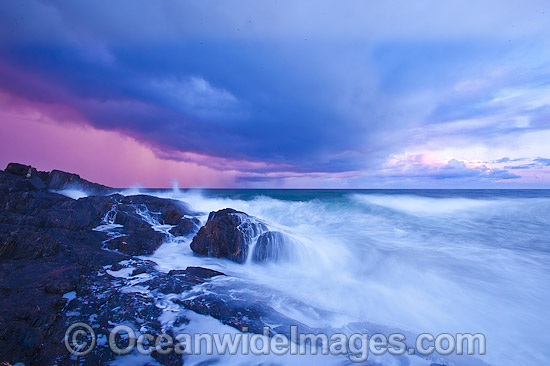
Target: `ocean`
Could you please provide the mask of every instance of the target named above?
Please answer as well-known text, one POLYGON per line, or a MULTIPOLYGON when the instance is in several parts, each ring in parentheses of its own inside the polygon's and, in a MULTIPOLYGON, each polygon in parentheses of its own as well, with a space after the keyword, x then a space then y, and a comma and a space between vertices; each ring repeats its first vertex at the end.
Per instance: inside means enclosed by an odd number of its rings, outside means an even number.
MULTIPOLYGON (((312 328, 346 332, 385 333, 402 332, 410 335, 451 333, 481 333, 486 337, 487 349, 486 355, 420 357, 387 355, 368 358, 367 365, 429 365, 433 362, 448 365, 549 365, 550 357, 550 190, 242 190, 212 189, 190 190, 179 189, 165 190, 129 189, 124 194, 143 193, 160 197, 181 200, 200 213, 201 222, 205 223, 209 212, 229 207, 245 212, 264 222, 270 229, 282 232, 289 239, 277 261, 259 263, 249 260, 242 265, 225 259, 196 256, 190 249, 191 238, 173 238, 162 245, 153 255, 144 257, 157 263, 160 270, 184 269, 188 266, 200 266, 222 271, 230 277, 216 279, 190 293, 189 298, 203 291, 229 294, 234 298, 265 304, 280 313, 312 328)), ((306 363, 340 365, 350 363, 346 356, 252 356, 203 355, 185 358, 185 365, 218 362, 222 364, 302 364, 306 363)), ((237 332, 212 318, 194 315, 188 329, 237 332)))

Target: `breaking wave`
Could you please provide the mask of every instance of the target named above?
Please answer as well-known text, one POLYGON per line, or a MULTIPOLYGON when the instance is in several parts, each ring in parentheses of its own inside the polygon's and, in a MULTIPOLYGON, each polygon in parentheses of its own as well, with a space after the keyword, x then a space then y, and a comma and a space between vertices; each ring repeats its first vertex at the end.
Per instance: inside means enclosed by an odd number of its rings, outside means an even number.
POLYGON ((242 211, 262 220, 269 230, 251 234, 252 245, 249 258, 243 265, 228 260, 195 256, 189 248, 190 238, 172 238, 148 258, 156 262, 161 270, 182 269, 192 265, 208 267, 230 274, 233 282, 225 290, 246 298, 261 298, 281 313, 309 326, 329 329, 344 329, 361 324, 363 333, 382 329, 388 331, 403 330, 413 333, 484 333, 487 339, 488 353, 480 359, 490 365, 534 365, 550 363, 550 353, 545 333, 550 326, 547 308, 550 300, 550 198, 547 192, 525 195, 514 191, 493 195, 478 195, 467 191, 442 194, 427 194, 421 191, 405 193, 326 192, 304 191, 304 200, 294 191, 285 199, 284 193, 174 189, 169 191, 142 192, 160 197, 177 199, 188 203, 192 209, 202 212, 201 220, 205 222, 209 212, 229 207, 242 211))

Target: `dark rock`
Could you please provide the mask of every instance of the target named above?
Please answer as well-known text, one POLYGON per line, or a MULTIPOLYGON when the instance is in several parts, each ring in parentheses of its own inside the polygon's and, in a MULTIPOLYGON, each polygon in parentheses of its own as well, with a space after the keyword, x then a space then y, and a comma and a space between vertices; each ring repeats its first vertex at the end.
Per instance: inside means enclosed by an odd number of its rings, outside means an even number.
MULTIPOLYGON (((113 223, 124 226, 119 232, 119 236, 106 242, 106 247, 117 250, 130 255, 152 254, 164 241, 167 237, 166 233, 152 229, 152 225, 168 224, 172 225, 177 224, 174 228, 177 234, 183 235, 195 232, 198 219, 184 216, 194 213, 186 205, 179 201, 164 199, 143 195, 137 195, 125 197, 113 194, 113 198, 109 203, 114 210, 113 223)), ((94 212, 91 207, 88 212, 94 212)), ((103 212, 107 211, 103 206, 103 212)))
POLYGON ((275 262, 283 260, 289 260, 291 247, 290 249, 291 242, 290 238, 279 232, 273 231, 269 231, 260 235, 258 238, 252 254, 252 260, 256 262, 272 261, 275 262))
POLYGON ((130 255, 139 255, 152 254, 163 243, 164 235, 149 228, 150 229, 135 230, 129 235, 125 235, 114 238, 106 242, 106 246, 111 249, 120 251, 122 253, 130 255))
POLYGON ((110 268, 111 271, 119 271, 124 268, 126 268, 126 266, 125 266, 120 263, 117 263, 113 264, 110 268))
POLYGON ((80 266, 74 264, 56 269, 49 273, 45 277, 45 285, 44 289, 46 293, 51 294, 55 294, 62 295, 68 292, 75 290, 79 281, 81 272, 80 266))
POLYGON ((117 205, 116 211, 116 216, 114 220, 114 223, 122 225, 125 227, 126 231, 132 232, 137 230, 141 230, 151 228, 150 224, 144 221, 142 217, 135 213, 135 208, 130 206, 122 205, 117 205))
POLYGON ((183 270, 184 271, 178 270, 172 270, 167 274, 172 275, 192 275, 199 278, 209 278, 222 275, 225 276, 225 274, 219 271, 201 267, 190 266, 183 270))
POLYGON ((31 189, 39 190, 46 189, 47 187, 44 181, 41 177, 45 172, 39 172, 34 168, 30 166, 17 163, 9 163, 6 168, 4 172, 11 174, 27 179, 28 185, 31 189))
POLYGON ((69 173, 58 170, 53 170, 50 172, 46 172, 38 171, 29 165, 25 165, 17 163, 9 163, 4 172, 24 178, 28 180, 28 188, 36 190, 49 189, 53 190, 74 189, 80 189, 92 194, 106 194, 113 191, 112 188, 99 184, 90 182, 82 178, 78 174, 69 173))
POLYGON ((25 165, 17 163, 9 163, 6 168, 5 171, 12 174, 20 176, 27 179, 37 175, 37 173, 36 169, 28 165, 25 165))
POLYGON ((142 274, 147 273, 147 269, 145 267, 141 267, 139 268, 138 268, 132 271, 131 276, 136 276, 142 274))
POLYGON ((174 302, 200 314, 212 316, 225 324, 240 330, 244 328, 253 333, 262 334, 264 325, 271 325, 270 330, 270 335, 279 334, 284 334, 290 337, 290 327, 294 325, 298 327, 300 333, 312 333, 312 329, 305 325, 285 316, 266 304, 261 302, 256 302, 251 299, 236 299, 232 294, 224 294, 206 293, 187 300, 174 300, 174 302))
POLYGON ((126 205, 131 205, 135 207, 141 205, 146 206, 150 213, 154 213, 160 224, 177 225, 182 217, 186 215, 195 215, 185 203, 176 200, 159 198, 145 195, 133 195, 122 198, 120 203, 126 205))
POLYGON ((58 170, 52 170, 48 175, 46 182, 48 189, 58 190, 69 189, 80 189, 91 193, 100 194, 105 194, 113 190, 112 188, 99 184, 90 182, 82 178, 78 174, 69 173, 58 170))
MULTIPOLYGON (((149 223, 145 222, 141 217, 136 214, 123 211, 118 211, 114 222, 124 226, 121 236, 112 239, 106 242, 106 246, 111 249, 116 249, 123 253, 131 255, 135 255, 152 254, 162 244, 166 237, 164 233, 154 230, 149 223)), ((131 207, 124 207, 120 208, 132 211, 131 207)))
MULTIPOLYGON (((0 171, 0 360, 12 363, 80 365, 110 364, 117 357, 109 348, 98 344, 91 353, 81 358, 71 358, 62 341, 69 325, 79 321, 91 324, 97 335, 105 336, 114 324, 134 324, 136 328, 154 335, 172 331, 158 320, 163 311, 156 299, 162 294, 178 294, 211 284, 217 286, 226 282, 213 279, 224 274, 207 268, 189 267, 183 271, 159 272, 154 263, 129 256, 150 253, 160 246, 166 235, 153 229, 150 224, 155 223, 174 225, 173 231, 181 233, 195 232, 199 220, 188 216, 195 215, 182 202, 145 196, 92 196, 75 200, 42 188, 34 178, 44 180, 50 189, 62 189, 76 186, 87 191, 96 189, 76 175, 55 171, 51 173, 37 172, 32 169, 13 165, 9 170, 18 174, 0 171), (92 230, 102 224, 116 223, 123 225, 108 233, 92 230), (124 268, 132 268, 132 277, 146 272, 147 275, 132 278, 116 277, 114 273, 124 268), (76 297, 70 301, 62 295, 74 291, 76 297), (130 286, 139 286, 139 291, 124 291, 130 286), (104 250, 105 247, 119 249, 115 251, 104 250)), ((290 321, 264 303, 234 298, 230 291, 219 296, 213 292, 179 302, 183 307, 216 317, 227 324, 237 327, 248 326, 253 331, 260 331, 264 324, 279 324, 287 328, 290 321)), ((245 214, 230 209, 211 214, 202 236, 195 239, 199 245, 202 239, 220 238, 219 253, 234 255, 234 259, 245 260, 250 242, 267 229, 263 224, 245 214), (237 247, 232 245, 235 238, 237 247)), ((176 354, 164 355, 154 352, 152 356, 158 363, 166 365, 182 365, 182 358, 176 354)), ((190 321, 180 314, 173 326, 184 326, 190 321)), ((165 296, 163 301, 170 301, 171 296, 165 296)))
MULTIPOLYGON (((69 324, 80 322, 91 323, 97 334, 107 337, 108 333, 115 325, 122 324, 130 325, 134 330, 138 330, 156 337, 163 333, 170 332, 170 330, 163 330, 159 320, 162 310, 156 306, 154 294, 128 293, 119 290, 124 286, 128 286, 128 280, 113 277, 100 268, 99 272, 100 276, 84 278, 77 288, 77 297, 67 307, 68 314, 65 323, 65 327, 69 324)), ((98 364, 103 365, 109 364, 117 357, 107 345, 97 345, 91 353, 78 359, 70 359, 67 350, 60 352, 54 356, 64 355, 65 359, 60 364, 77 365, 83 364, 90 365, 98 364)), ((161 364, 166 365, 181 365, 182 361, 180 355, 161 355, 154 351, 151 356, 161 364)), ((137 260, 130 260, 130 263, 118 264, 123 268, 136 265, 140 268, 151 268, 150 263, 143 263, 137 260)), ((117 346, 125 346, 125 341, 121 338, 116 338, 117 346)), ((157 274, 162 277, 162 273, 157 274)))
POLYGON ((59 251, 60 240, 56 238, 50 233, 37 230, 20 230, 16 231, 13 231, 4 236, 5 235, 0 236, 1 240, 0 245, 0 258, 5 259, 36 259, 56 255, 59 251))
POLYGON ((158 276, 146 282, 145 284, 161 293, 166 294, 172 293, 176 294, 180 294, 191 289, 195 285, 204 283, 213 277, 220 276, 225 276, 225 274, 221 272, 201 267, 189 267, 184 270, 171 270, 166 277, 162 277, 158 276))
MULTIPOLYGON (((29 184, 27 180, 19 176, 8 173, 4 171, 0 171, 0 192, 4 193, 4 194, 17 192, 19 193, 28 191, 33 189, 31 185, 29 184)), ((3 197, 0 194, 0 201, 3 197)))
MULTIPOLYGON (((174 277, 167 281, 166 278, 160 277, 155 277, 150 280, 144 283, 146 285, 158 292, 164 294, 180 294, 191 289, 194 284, 188 283, 184 277, 174 277)), ((196 283, 202 283, 203 281, 196 283)))
POLYGON ((112 197, 99 197, 76 200, 42 189, 37 180, 41 176, 35 170, 11 164, 6 172, 0 170, 0 294, 0 360, 30 364, 54 364, 59 357, 68 354, 60 340, 66 330, 65 315, 61 312, 68 300, 61 298, 64 293, 81 290, 82 278, 97 279, 97 271, 101 266, 112 264, 127 258, 121 254, 102 250, 102 244, 107 238, 106 234, 92 230, 94 224, 99 223, 116 198, 112 197))
POLYGON ((239 263, 244 263, 247 257, 251 240, 267 230, 266 226, 252 217, 243 212, 240 212, 230 208, 227 208, 219 211, 210 213, 206 225, 201 228, 193 239, 191 245, 191 249, 197 254, 221 258, 226 258, 239 263))
POLYGON ((64 198, 60 200, 57 194, 54 199, 54 204, 34 214, 34 216, 31 220, 32 224, 36 226, 48 228, 61 228, 73 230, 88 230, 101 224, 103 218, 105 214, 116 202, 118 196, 93 196, 82 198, 76 200, 64 198))
POLYGON ((46 189, 47 187, 43 180, 41 179, 37 176, 33 176, 33 177, 29 179, 29 183, 34 189, 39 190, 46 189))
POLYGON ((178 222, 174 224, 175 226, 170 229, 170 233, 175 236, 183 236, 188 235, 194 233, 198 231, 200 227, 200 220, 195 217, 190 218, 188 217, 182 217, 178 222))

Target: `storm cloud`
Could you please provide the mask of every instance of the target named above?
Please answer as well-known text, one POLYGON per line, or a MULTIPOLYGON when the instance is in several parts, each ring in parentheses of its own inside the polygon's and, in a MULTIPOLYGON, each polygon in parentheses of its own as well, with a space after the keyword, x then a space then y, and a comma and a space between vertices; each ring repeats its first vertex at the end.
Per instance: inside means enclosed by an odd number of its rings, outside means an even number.
MULTIPOLYGON (((468 143, 503 147, 516 135, 550 130, 550 83, 549 10, 546 2, 505 2, 484 1, 474 4, 424 1, 417 4, 350 2, 216 2, 164 1, 159 3, 126 1, 111 3, 58 1, 53 3, 27 0, 2 3, 0 15, 0 90, 12 100, 44 106, 43 112, 61 124, 85 124, 100 130, 115 131, 149 146, 159 158, 199 164, 213 169, 237 171, 237 182, 254 182, 303 177, 347 175, 361 177, 363 172, 380 170, 391 156, 422 148, 436 150, 455 143, 458 149, 468 149, 468 143)), ((447 168, 425 169, 428 179, 481 178, 485 181, 501 181, 522 177, 497 166, 483 171, 452 165, 464 158, 451 156, 446 159, 447 168)), ((542 149, 535 156, 548 156, 542 149)))

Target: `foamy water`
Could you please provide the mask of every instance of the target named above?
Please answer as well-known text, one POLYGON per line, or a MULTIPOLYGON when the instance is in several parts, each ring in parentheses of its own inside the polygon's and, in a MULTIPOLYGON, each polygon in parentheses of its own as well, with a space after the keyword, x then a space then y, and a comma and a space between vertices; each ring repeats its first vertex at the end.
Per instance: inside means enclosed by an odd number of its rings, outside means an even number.
MULTIPOLYGON (((534 194, 506 193, 479 196, 465 192, 432 195, 352 192, 318 196, 307 190, 307 199, 300 200, 298 191, 288 200, 278 194, 275 198, 251 192, 247 195, 210 191, 183 191, 175 190, 146 193, 185 201, 193 209, 204 213, 203 223, 208 212, 228 207, 243 211, 263 220, 271 229, 283 232, 293 241, 286 261, 260 264, 249 261, 242 265, 227 260, 195 256, 189 248, 190 239, 179 238, 166 243, 148 258, 158 263, 160 270, 183 269, 191 265, 209 267, 231 275, 230 284, 219 285, 218 290, 230 288, 237 292, 235 296, 261 298, 282 314, 312 327, 338 329, 347 329, 353 324, 355 330, 369 332, 374 327, 388 331, 403 330, 412 334, 429 333, 484 333, 487 340, 487 355, 476 357, 491 365, 550 365, 550 341, 545 334, 550 327, 548 308, 550 301, 550 199, 547 193, 534 194), (357 330, 357 324, 365 324, 364 328, 357 330)), ((456 358, 449 361, 457 365, 471 365, 473 361, 456 358)), ((262 362, 288 364, 295 361, 274 358, 262 362)), ((383 365, 390 365, 397 361, 387 357, 375 361, 383 365)), ((230 362, 245 365, 254 362, 248 358, 230 362)), ((418 362, 416 357, 407 357, 405 364, 418 362)), ((199 359, 193 358, 185 362, 196 363, 199 359)), ((203 326, 212 327, 211 323, 205 322, 203 326)))

